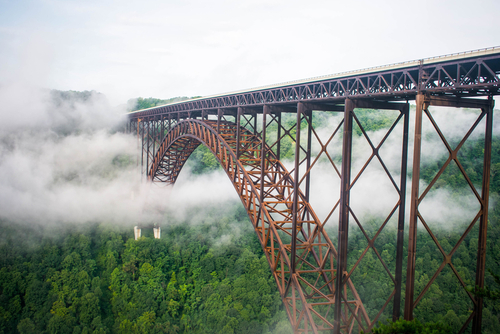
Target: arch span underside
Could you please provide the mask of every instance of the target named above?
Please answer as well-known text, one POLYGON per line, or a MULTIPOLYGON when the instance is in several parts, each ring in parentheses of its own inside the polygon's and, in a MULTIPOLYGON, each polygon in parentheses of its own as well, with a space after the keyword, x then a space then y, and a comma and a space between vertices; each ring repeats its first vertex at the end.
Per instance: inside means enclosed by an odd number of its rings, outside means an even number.
MULTIPOLYGON (((177 123, 165 136, 154 157, 148 176, 151 181, 167 184, 174 184, 183 166, 193 151, 201 144, 209 148, 218 160, 233 184, 249 216, 266 256, 280 293, 294 332, 331 332, 334 328, 334 317, 336 266, 337 251, 303 193, 298 189, 296 194, 292 176, 267 145, 255 134, 231 122, 220 122, 204 120, 189 119, 177 123)), ((343 332, 369 330, 372 325, 362 302, 352 282, 348 279, 342 305, 341 327, 343 332)))

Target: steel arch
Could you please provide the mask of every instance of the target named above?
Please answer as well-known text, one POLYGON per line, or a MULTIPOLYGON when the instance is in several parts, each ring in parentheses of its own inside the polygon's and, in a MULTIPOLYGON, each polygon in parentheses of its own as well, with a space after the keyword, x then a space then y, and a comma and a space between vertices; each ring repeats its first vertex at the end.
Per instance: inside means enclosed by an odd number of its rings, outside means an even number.
MULTIPOLYGON (((188 119, 178 123, 167 133, 159 147, 148 174, 149 181, 174 184, 184 164, 194 150, 202 143, 209 148, 219 161, 235 188, 246 210, 256 232, 274 276, 294 332, 299 333, 332 331, 334 327, 334 311, 337 251, 303 193, 299 190, 295 193, 293 178, 284 166, 258 136, 231 122, 220 122, 204 120, 188 119), (298 214, 293 217, 293 211, 298 214)), ((340 326, 344 332, 351 332, 357 322, 357 330, 369 330, 372 325, 359 296, 349 278, 344 288, 349 288, 351 299, 343 298, 341 307, 342 313, 340 326)))

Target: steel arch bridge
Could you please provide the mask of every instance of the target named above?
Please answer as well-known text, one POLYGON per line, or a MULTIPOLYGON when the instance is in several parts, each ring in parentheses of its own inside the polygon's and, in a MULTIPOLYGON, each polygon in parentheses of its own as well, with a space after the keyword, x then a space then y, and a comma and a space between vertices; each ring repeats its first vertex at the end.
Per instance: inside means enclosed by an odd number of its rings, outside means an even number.
MULTIPOLYGON (((472 306, 472 311, 460 330, 481 333, 482 299, 471 294, 466 288, 465 280, 457 270, 453 261, 456 251, 474 228, 479 231, 474 285, 484 287, 492 130, 493 96, 500 94, 500 48, 486 49, 357 71, 185 101, 129 113, 128 131, 136 134, 142 149, 140 160, 142 171, 149 181, 172 185, 191 153, 201 144, 205 145, 216 157, 232 182, 248 214, 267 258, 295 333, 344 332, 369 331, 381 316, 389 312, 395 320, 403 315, 406 320, 413 320, 414 310, 444 269, 451 270, 472 306), (429 221, 420 207, 442 174, 451 164, 455 163, 477 201, 478 211, 451 250, 443 249, 435 235, 436 226, 429 221), (355 187, 374 164, 378 165, 392 187, 393 204, 383 219, 379 219, 375 233, 369 233, 367 224, 352 205, 355 187), (370 317, 364 306, 367 302, 357 291, 353 278, 368 253, 373 253, 390 288, 376 314, 370 317), (420 190, 423 119, 441 140, 449 157, 426 188, 420 190), (330 166, 331 173, 340 180, 338 196, 325 216, 320 218, 313 209, 311 182, 321 162, 330 166), (478 110, 475 121, 466 125, 469 129, 456 146, 446 137, 433 116, 437 113, 432 107, 472 108, 478 110), (417 247, 417 226, 421 226, 434 243, 443 261, 422 290, 415 287, 415 266, 419 253, 417 247), (475 131, 482 132, 484 141, 483 169, 481 186, 474 185, 461 162, 459 151, 475 131), (363 109, 390 110, 396 116, 378 143, 367 132, 359 114, 363 109), (395 221, 395 267, 390 269, 380 254, 379 237, 388 230, 390 221, 395 221), (362 166, 356 170, 353 165, 353 127, 366 140, 370 153, 362 166), (407 196, 408 143, 410 101, 415 101, 412 182, 407 196), (330 129, 327 136, 321 136, 313 117, 321 112, 338 114, 341 121, 330 129), (384 160, 384 149, 389 137, 399 137, 399 166, 395 169, 384 160), (282 161, 285 141, 293 144, 293 166, 287 170, 282 161), (366 238, 362 245, 349 245, 349 230, 354 228, 366 238), (338 216, 338 233, 332 241, 326 232, 326 226, 338 216), (408 196, 410 206, 409 221, 405 223, 405 207, 408 196), (356 262, 348 261, 348 250, 355 254, 356 262), (337 156, 333 153, 332 145, 339 148, 337 156), (407 264, 405 277, 403 273, 404 260, 407 264)), ((381 191, 380 196, 389 196, 381 191)))

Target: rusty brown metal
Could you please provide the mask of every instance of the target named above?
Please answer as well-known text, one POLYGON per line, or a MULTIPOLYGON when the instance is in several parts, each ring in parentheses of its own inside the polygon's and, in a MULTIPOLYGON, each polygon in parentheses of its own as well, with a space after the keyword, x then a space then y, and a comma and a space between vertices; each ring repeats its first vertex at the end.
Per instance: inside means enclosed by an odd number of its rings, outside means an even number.
MULTIPOLYGON (((387 137, 400 119, 403 119, 401 178, 398 190, 399 201, 373 239, 366 236, 369 245, 351 268, 347 268, 348 221, 350 214, 363 233, 363 226, 348 204, 348 192, 373 158, 383 159, 378 155, 379 146, 372 145, 373 153, 355 178, 348 181, 347 177, 350 173, 348 145, 344 148, 341 173, 336 169, 339 176, 346 176, 342 183, 344 191, 340 216, 344 223, 339 224, 339 250, 343 250, 343 254, 336 252, 323 229, 325 222, 320 222, 310 207, 307 194, 300 189, 301 185, 307 186, 307 178, 311 173, 318 157, 311 161, 308 154, 301 160, 301 153, 310 151, 312 135, 316 135, 306 104, 297 103, 296 123, 290 128, 283 128, 280 123, 281 110, 274 110, 269 106, 264 106, 262 120, 262 132, 258 132, 255 125, 257 115, 242 115, 249 130, 229 121, 222 110, 217 111, 215 121, 191 119, 190 131, 197 135, 188 133, 172 138, 181 124, 179 115, 173 128, 169 120, 167 127, 172 129, 162 140, 152 162, 148 162, 156 146, 159 129, 166 126, 153 118, 136 120, 134 128, 143 144, 144 167, 150 166, 149 176, 156 182, 173 183, 191 153, 202 142, 211 148, 232 180, 253 221, 281 292, 286 309, 295 332, 313 332, 330 331, 350 333, 353 329, 369 331, 393 298, 393 318, 398 318, 401 288, 402 240, 404 230, 404 216, 406 161, 408 124, 408 105, 371 101, 349 101, 345 103, 344 127, 344 141, 349 139, 349 126, 345 127, 346 117, 351 124, 356 123, 369 142, 368 136, 356 116, 355 108, 397 109, 402 113, 388 132, 387 137), (394 288, 375 318, 370 319, 364 310, 362 298, 358 295, 350 278, 369 248, 373 249, 393 282, 394 288), (399 206, 399 213, 395 277, 390 272, 373 245, 374 241, 399 206), (290 135, 295 128, 295 168, 290 172, 286 171, 274 152, 279 152, 281 139, 290 135), (267 138, 266 130, 273 122, 280 125, 280 135, 273 144, 261 145, 267 138), (300 129, 302 121, 308 128, 306 146, 301 145, 300 129), (343 279, 337 279, 336 272, 343 271, 343 279), (305 164, 306 172, 300 173, 300 164, 305 164), (313 272, 317 274, 314 281, 307 277, 313 272), (282 217, 277 223, 270 223, 276 216, 282 217), (217 139, 206 137, 211 130, 217 139), (241 148, 240 159, 236 156, 237 147, 241 148), (170 148, 165 152, 165 143, 171 143, 170 148), (311 299, 325 299, 319 302, 310 302, 311 299), (349 300, 348 295, 354 296, 354 300, 349 300)), ((492 103, 488 104, 483 100, 428 97, 420 94, 417 98, 417 107, 412 194, 411 203, 405 312, 405 318, 413 319, 413 310, 445 266, 450 264, 449 259, 476 222, 480 222, 480 234, 476 280, 478 286, 484 286, 484 259, 487 213, 484 208, 471 224, 451 253, 447 254, 441 249, 445 260, 416 300, 414 294, 413 280, 416 253, 416 223, 419 219, 439 247, 436 237, 418 211, 418 206, 444 169, 446 164, 427 188, 420 196, 418 187, 420 162, 419 151, 421 128, 418 115, 426 115, 440 133, 428 110, 428 105, 449 106, 481 107, 487 120, 487 127, 491 127, 492 103)), ((473 321, 474 333, 480 333, 481 301, 469 294, 475 305, 475 310, 463 326, 462 331, 473 321)), ((491 129, 487 133, 485 152, 485 176, 489 175, 489 162, 491 158, 491 129)), ((481 198, 482 208, 487 207, 489 180, 484 177, 481 198)), ((326 146, 340 128, 336 128, 327 143, 319 143, 327 155, 326 146)), ((459 274, 453 271, 465 289, 465 284, 459 274)), ((236 121, 238 112, 228 115, 236 121)), ((450 153, 454 158, 459 147, 450 153)), ((469 133, 478 125, 480 118, 472 127, 469 133)), ((389 172, 388 177, 396 184, 389 172)))
POLYGON ((487 96, 500 94, 500 48, 496 48, 490 52, 465 53, 460 57, 437 57, 433 60, 416 61, 371 69, 322 78, 318 78, 280 85, 274 85, 268 88, 254 89, 247 91, 190 100, 182 103, 176 103, 135 112, 141 116, 148 116, 156 114, 196 110, 224 108, 234 108, 247 106, 280 105, 292 102, 303 101, 312 103, 333 102, 341 103, 347 98, 389 100, 400 100, 413 99, 419 93, 426 93, 432 95, 448 95, 452 93, 458 96, 487 96))
MULTIPOLYGON (((487 227, 488 223, 488 211, 490 179, 490 168, 492 144, 493 109, 494 105, 493 98, 489 97, 489 106, 484 106, 481 111, 486 114, 486 124, 485 139, 484 154, 483 175, 481 201, 481 214, 479 230, 478 250, 477 259, 476 277, 475 284, 478 288, 484 288, 486 253, 487 227)), ((483 303, 483 297, 476 297, 477 299, 475 305, 474 315, 472 327, 472 332, 475 334, 481 333, 481 326, 483 303)))
POLYGON ((416 252, 416 237, 418 201, 419 193, 420 170, 421 148, 422 120, 422 111, 427 108, 429 103, 423 94, 418 94, 416 97, 416 106, 415 125, 413 157, 412 182, 410 205, 409 232, 408 243, 407 270, 405 306, 404 316, 406 320, 413 320, 415 272, 416 252))
MULTIPOLYGON (((213 121, 186 120, 177 124, 166 137, 155 157, 150 174, 153 181, 174 183, 184 163, 191 152, 202 142, 215 154, 219 146, 218 159, 231 180, 247 211, 267 257, 295 332, 310 332, 315 333, 333 330, 333 324, 329 319, 334 302, 332 284, 335 279, 335 269, 331 266, 335 261, 336 251, 310 205, 305 199, 305 195, 299 190, 294 191, 295 180, 266 145, 262 145, 262 140, 246 129, 240 128, 241 136, 253 149, 242 151, 240 159, 236 158, 235 123, 220 122, 221 133, 214 131, 218 123, 213 121), (295 216, 293 210, 293 205, 295 196, 297 200, 295 216), (308 216, 312 218, 306 221, 302 217, 308 216), (294 220, 296 234, 293 233, 294 220), (310 231, 309 235, 300 231, 310 231), (265 173, 261 170, 265 165, 265 173), (268 153, 262 156, 260 152, 268 153)), ((340 303, 349 303, 357 305, 355 314, 363 307, 359 298, 354 300, 346 300, 340 303)), ((350 315, 342 324, 343 328, 351 327, 355 317, 350 315)))
POLYGON ((451 261, 456 250, 475 226, 479 231, 475 284, 480 287, 484 286, 493 106, 491 95, 500 95, 500 53, 453 59, 443 62, 420 63, 417 67, 394 68, 371 72, 207 98, 154 108, 130 114, 129 130, 136 132, 141 152, 138 158, 142 173, 154 182, 173 184, 192 152, 201 144, 207 146, 221 163, 245 207, 266 255, 293 329, 295 333, 333 332, 338 333, 369 332, 382 315, 386 318, 392 302, 392 319, 400 317, 401 293, 405 289, 404 318, 413 319, 415 309, 444 268, 449 267, 472 302, 473 310, 462 326, 461 333, 471 327, 475 334, 481 332, 482 300, 466 290, 466 284, 451 261), (451 251, 447 252, 440 246, 433 227, 419 211, 419 206, 446 168, 454 160, 481 208, 451 251), (384 219, 380 219, 378 231, 370 237, 366 232, 364 220, 356 214, 350 204, 351 190, 374 159, 378 161, 398 195, 398 200, 384 219), (368 251, 372 252, 381 265, 388 284, 394 287, 381 302, 376 314, 369 316, 365 310, 363 296, 358 296, 353 278, 368 251), (429 106, 463 107, 481 109, 481 114, 457 147, 452 149, 430 112, 429 106), (420 185, 422 120, 425 116, 448 150, 449 158, 431 182, 421 192, 420 185), (486 123, 482 191, 478 193, 460 163, 457 153, 470 134, 484 118, 486 123), (319 219, 311 205, 311 179, 321 159, 331 167, 331 172, 340 179, 339 197, 334 199, 326 217, 319 219), (417 245, 417 227, 420 223, 425 228, 418 233, 426 233, 434 242, 443 261, 422 290, 415 296, 415 265, 419 252, 417 245), (416 100, 415 130, 408 238, 406 282, 403 286, 404 237, 409 119, 409 100, 416 100), (357 114, 360 108, 400 111, 399 115, 378 145, 373 144, 357 114), (401 160, 399 180, 389 172, 379 151, 387 138, 401 122, 401 160), (395 270, 388 268, 374 243, 393 217, 397 222, 395 270), (351 175, 352 130, 354 125, 373 151, 359 172, 351 175), (319 111, 343 113, 343 120, 330 130, 328 138, 321 138, 313 125, 313 112, 319 111), (348 254, 349 228, 355 229, 365 237, 367 246, 354 245, 357 255, 348 254), (336 214, 339 218, 337 246, 332 242, 324 229, 336 214), (287 170, 282 161, 285 141, 294 145, 291 170, 287 170), (342 135, 341 164, 329 151, 331 142, 342 135), (315 157, 312 153, 312 141, 321 149, 315 157), (477 95, 490 95, 490 100, 469 98, 477 95), (289 112, 295 116, 292 124, 289 112))
POLYGON ((335 289, 335 308, 334 333, 337 334, 341 332, 342 306, 342 300, 346 298, 344 289, 345 283, 343 282, 346 278, 347 274, 347 248, 348 238, 349 206, 349 198, 351 181, 350 177, 351 169, 352 135, 352 125, 354 105, 350 99, 345 101, 343 137, 342 160, 341 182, 340 199, 340 213, 338 233, 338 249, 337 272, 337 277, 335 289))
MULTIPOLYGON (((336 287, 337 299, 346 300, 346 293, 356 294, 345 283, 353 274, 357 270, 360 263, 364 258, 368 251, 372 250, 390 279, 387 283, 393 284, 394 288, 380 308, 379 312, 373 319, 369 319, 367 314, 363 313, 364 319, 357 319, 358 326, 365 331, 370 331, 374 323, 378 321, 386 307, 393 301, 393 317, 399 317, 399 308, 401 289, 401 272, 403 253, 404 211, 406 180, 406 165, 408 122, 408 104, 361 101, 346 101, 344 116, 344 131, 343 140, 344 146, 342 154, 342 171, 341 176, 345 176, 341 181, 341 194, 339 228, 339 253, 337 267, 337 271, 343 270, 343 280, 337 280, 336 287), (373 237, 369 237, 365 230, 364 223, 355 213, 349 204, 351 195, 350 191, 374 160, 378 160, 388 179, 393 185, 398 195, 398 199, 393 208, 388 214, 373 237), (356 114, 357 108, 373 108, 399 111, 399 115, 378 145, 374 145, 356 114), (402 149, 402 159, 400 181, 399 186, 387 168, 379 152, 388 137, 394 130, 396 126, 403 118, 402 149), (391 271, 381 257, 375 242, 397 210, 399 211, 398 220, 398 235, 395 241, 397 245, 396 257, 397 261, 395 276, 391 271), (352 180, 350 179, 351 169, 350 163, 351 159, 350 153, 352 144, 352 127, 355 122, 371 148, 372 152, 361 169, 352 180), (353 266, 348 267, 347 258, 347 246, 349 242, 349 222, 351 216, 355 227, 366 237, 367 245, 353 266), (339 255, 342 250, 344 255, 339 255)), ((336 310, 336 317, 342 318, 342 310, 340 306, 336 310)), ((335 332, 341 332, 340 325, 335 332)))
POLYGON ((473 303, 473 311, 462 325, 459 333, 464 333, 473 321, 472 333, 481 333, 481 323, 482 303, 481 298, 475 296, 468 290, 465 281, 453 264, 452 259, 456 251, 477 223, 479 227, 478 253, 476 275, 476 285, 484 286, 486 235, 487 223, 491 153, 491 121, 493 107, 492 100, 465 99, 453 97, 427 97, 423 96, 417 96, 417 118, 415 134, 414 162, 413 179, 414 183, 419 181, 418 173, 420 169, 420 155, 421 119, 424 114, 448 151, 448 158, 431 181, 420 194, 417 183, 412 185, 412 205, 410 217, 410 227, 407 280, 406 286, 407 290, 405 309, 405 319, 409 320, 413 319, 413 312, 415 308, 425 295, 445 267, 449 267, 467 295, 473 303), (433 231, 433 226, 427 222, 419 210, 419 206, 452 161, 454 161, 480 205, 480 209, 470 223, 450 252, 444 250, 433 231), (432 116, 429 106, 476 108, 481 109, 481 113, 455 148, 453 149, 432 116), (415 260, 417 252, 416 241, 417 221, 423 225, 427 234, 431 237, 443 259, 439 267, 416 298, 414 300, 415 260), (457 154, 463 145, 480 123, 486 117, 484 164, 481 196, 476 190, 469 177, 467 172, 463 167, 457 154))
POLYGON ((293 195, 292 210, 292 232, 291 239, 292 237, 291 246, 291 274, 294 275, 296 271, 296 257, 297 243, 297 224, 299 219, 298 214, 299 180, 300 156, 300 140, 301 124, 302 116, 304 112, 304 104, 299 102, 297 107, 296 120, 295 152, 294 173, 293 195))
POLYGON ((399 196, 400 199, 399 210, 397 240, 396 265, 395 272, 395 292, 393 310, 393 322, 400 318, 401 310, 401 304, 402 276, 404 244, 404 235, 405 215, 406 197, 407 175, 408 153, 408 143, 409 121, 409 104, 407 103, 402 111, 404 119, 402 145, 401 174, 399 196))

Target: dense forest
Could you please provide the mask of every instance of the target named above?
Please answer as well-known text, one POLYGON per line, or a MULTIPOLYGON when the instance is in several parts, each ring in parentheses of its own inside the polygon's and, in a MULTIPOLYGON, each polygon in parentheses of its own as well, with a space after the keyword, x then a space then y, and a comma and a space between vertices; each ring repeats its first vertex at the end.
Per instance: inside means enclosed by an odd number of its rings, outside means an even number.
MULTIPOLYGON (((111 223, 106 221, 92 221, 85 224, 47 224, 43 222, 13 221, 0 217, 0 333, 291 333, 291 329, 267 261, 243 207, 238 201, 231 201, 210 208, 191 206, 185 217, 162 225, 162 239, 153 239, 151 231, 144 230, 143 237, 136 241, 133 235, 133 225, 111 223)), ((451 270, 447 266, 415 309, 415 315, 423 323, 438 323, 455 333, 472 310, 472 303, 451 270)), ((491 192, 491 205, 488 230, 487 268, 492 272, 486 275, 486 286, 493 290, 499 289, 494 276, 500 274, 500 172, 500 133, 493 140, 491 192)), ((392 288, 381 274, 381 263, 369 251, 352 278, 370 316, 375 316, 392 288)), ((419 227, 416 281, 416 290, 421 291, 442 261, 436 245, 423 228, 419 227)), ((475 278, 478 230, 474 227, 463 241, 453 257, 453 264, 472 292, 475 278)), ((479 188, 482 175, 482 140, 469 140, 459 152, 460 158, 473 183, 479 188)), ((202 175, 220 171, 217 159, 201 144, 189 159, 189 173, 202 175)), ((445 190, 453 197, 467 196, 465 180, 452 164, 440 178, 435 188, 445 190)), ((497 333, 500 326, 500 301, 486 298, 483 316, 483 333, 497 333)), ((378 238, 375 245, 389 268, 395 268, 395 231, 389 230, 378 238)), ((392 122, 386 114, 360 110, 357 115, 368 132, 387 128, 392 122)), ((449 253, 466 227, 456 223, 453 228, 437 227, 434 231, 441 246, 449 253)), ((177 98, 167 100, 139 98, 129 101, 129 110, 136 110, 185 99, 177 98)), ((422 165, 422 182, 429 183, 446 159, 439 158, 422 165)), ((360 252, 358 245, 367 243, 362 233, 351 233, 350 238, 350 266, 354 263, 360 252)), ((293 142, 287 137, 283 142, 282 154, 285 160, 293 155, 293 142)), ((116 169, 135 163, 135 157, 116 156, 116 169)), ((326 113, 316 113, 314 126, 326 124, 331 116, 326 113)), ((366 230, 376 229, 378 223, 376 217, 367 221, 366 230)), ((390 318, 390 310, 382 315, 381 322, 386 323, 390 318)), ((284 116, 284 123, 291 127, 295 119, 284 116)), ((330 227, 329 235, 336 240, 336 231, 330 227)), ((64 100, 65 95, 52 92, 53 96, 64 100)), ((361 138, 363 133, 355 127, 355 136, 361 138)))
MULTIPOLYGON (((34 239, 24 240, 19 229, 6 226, 8 238, 2 246, 2 267, 0 271, 2 332, 36 333, 45 331, 49 333, 226 333, 290 333, 288 321, 281 307, 281 301, 258 242, 252 233, 245 211, 234 204, 227 208, 216 208, 216 212, 206 212, 211 217, 220 217, 220 210, 225 211, 221 219, 212 218, 197 226, 190 226, 189 221, 163 228, 161 240, 147 235, 135 242, 131 232, 105 224, 69 228, 56 237, 47 235, 34 239), (238 224, 246 232, 222 245, 215 245, 214 240, 226 233, 232 224, 238 224)), ((27 233, 35 233, 28 228, 27 233)))

